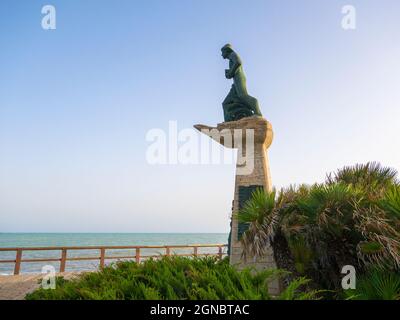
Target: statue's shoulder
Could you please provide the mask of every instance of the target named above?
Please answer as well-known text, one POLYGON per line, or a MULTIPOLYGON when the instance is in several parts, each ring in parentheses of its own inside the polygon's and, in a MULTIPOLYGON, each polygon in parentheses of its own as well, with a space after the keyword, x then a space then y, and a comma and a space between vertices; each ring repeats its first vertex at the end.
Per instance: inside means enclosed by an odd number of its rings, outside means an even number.
POLYGON ((241 59, 239 55, 234 51, 233 50, 229 56, 229 60, 241 63, 241 59))
POLYGON ((234 51, 232 51, 229 55, 229 59, 235 59, 239 57, 237 53, 234 51))

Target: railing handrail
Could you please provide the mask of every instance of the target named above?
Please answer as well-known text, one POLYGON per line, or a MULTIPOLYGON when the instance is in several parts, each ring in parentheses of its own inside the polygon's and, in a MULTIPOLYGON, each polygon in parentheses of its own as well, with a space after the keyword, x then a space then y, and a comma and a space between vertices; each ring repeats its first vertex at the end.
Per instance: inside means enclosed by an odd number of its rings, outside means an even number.
POLYGON ((188 245, 146 245, 124 246, 67 246, 45 247, 0 247, 0 251, 15 251, 19 250, 26 251, 53 251, 65 249, 68 250, 92 250, 111 249, 109 250, 116 249, 134 249, 138 248, 149 249, 158 249, 156 248, 164 249, 168 247, 171 248, 183 248, 204 247, 208 248, 215 247, 226 247, 228 244, 190 244, 188 245))
POLYGON ((66 262, 71 261, 96 260, 100 260, 100 268, 103 268, 105 264, 105 260, 126 259, 135 259, 136 263, 140 263, 141 259, 150 258, 154 258, 162 256, 171 256, 171 249, 179 249, 192 248, 194 253, 188 254, 178 254, 174 253, 174 255, 183 256, 218 256, 220 260, 224 254, 222 248, 227 247, 227 244, 192 244, 190 245, 153 245, 117 246, 69 246, 47 247, 26 247, 0 248, 0 252, 16 251, 16 255, 15 259, 9 260, 0 260, 0 263, 14 263, 14 275, 20 274, 21 262, 60 262, 60 273, 65 272, 66 262), (22 257, 23 251, 61 251, 61 258, 50 258, 24 259, 22 257), (100 250, 100 256, 72 257, 67 257, 68 250, 100 250), (135 249, 135 255, 131 256, 106 256, 106 250, 117 250, 120 249, 135 249), (165 249, 165 254, 151 255, 141 256, 141 249, 165 249), (218 253, 198 253, 198 248, 218 248, 218 253))

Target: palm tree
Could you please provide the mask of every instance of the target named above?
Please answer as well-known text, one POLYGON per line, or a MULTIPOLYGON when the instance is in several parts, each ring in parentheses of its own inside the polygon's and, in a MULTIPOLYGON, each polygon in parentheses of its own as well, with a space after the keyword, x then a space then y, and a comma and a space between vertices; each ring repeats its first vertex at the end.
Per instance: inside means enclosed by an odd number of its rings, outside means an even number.
POLYGON ((304 185, 283 189, 277 194, 275 190, 269 193, 259 190, 253 193, 252 197, 238 214, 238 221, 249 223, 249 227, 242 237, 245 255, 262 256, 270 242, 274 244, 274 238, 283 236, 285 244, 298 273, 305 274, 310 271, 316 280, 324 284, 326 288, 340 289, 340 284, 338 271, 345 264, 357 265, 361 272, 372 266, 394 271, 400 271, 400 189, 396 171, 390 168, 382 167, 378 162, 342 168, 334 174, 328 174, 325 184, 304 185))
POLYGON ((392 168, 382 166, 376 162, 369 162, 365 164, 357 164, 353 166, 347 166, 327 175, 326 183, 329 184, 343 183, 350 186, 363 189, 365 191, 371 196, 382 196, 383 193, 394 184, 398 184, 397 177, 397 171, 392 168))
POLYGON ((277 225, 279 208, 275 200, 276 192, 275 190, 269 193, 265 193, 263 189, 260 188, 255 190, 252 195, 251 200, 247 201, 244 206, 237 215, 238 222, 247 223, 249 226, 247 230, 243 235, 241 240, 245 249, 243 252, 244 257, 246 258, 248 254, 252 256, 260 257, 264 254, 270 240, 274 235, 274 231, 277 225))

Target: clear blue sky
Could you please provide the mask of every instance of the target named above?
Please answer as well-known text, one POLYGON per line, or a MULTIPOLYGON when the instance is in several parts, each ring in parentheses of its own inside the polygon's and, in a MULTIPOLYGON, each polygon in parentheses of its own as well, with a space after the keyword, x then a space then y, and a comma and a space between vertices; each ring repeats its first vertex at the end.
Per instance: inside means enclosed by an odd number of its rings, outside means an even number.
POLYGON ((231 85, 224 78, 226 63, 220 56, 220 47, 230 41, 243 58, 250 93, 259 100, 263 114, 274 126, 275 138, 269 152, 273 184, 278 187, 296 183, 322 181, 326 173, 344 165, 375 160, 400 170, 399 126, 400 107, 400 2, 396 0, 280 0, 272 1, 218 0, 186 1, 182 0, 116 1, 106 0, 66 1, 52 0, 44 1, 1 0, 0 5, 0 232, 98 232, 227 232, 234 184, 234 165, 151 166, 146 161, 146 133, 153 128, 167 129, 169 120, 176 120, 180 129, 189 128, 196 123, 215 124, 222 121, 221 104, 231 85), (57 12, 57 30, 46 31, 41 28, 41 7, 46 4, 55 5, 57 12), (342 5, 353 4, 357 11, 357 29, 348 31, 341 29, 342 5))

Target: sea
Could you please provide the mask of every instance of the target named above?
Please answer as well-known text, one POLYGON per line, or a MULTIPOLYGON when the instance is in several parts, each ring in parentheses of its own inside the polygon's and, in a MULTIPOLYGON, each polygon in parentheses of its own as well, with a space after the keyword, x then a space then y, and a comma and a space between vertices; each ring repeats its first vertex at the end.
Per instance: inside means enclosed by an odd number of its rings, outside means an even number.
MULTIPOLYGON (((228 244, 228 233, 0 233, 0 248, 31 247, 91 246, 122 246, 173 245, 210 244, 228 244)), ((59 262, 22 262, 20 273, 23 274, 48 272, 53 267, 58 273, 59 267, 59 262)), ((99 260, 86 260, 82 261, 67 261, 66 266, 66 272, 88 271, 97 269, 99 264, 99 260)), ((61 254, 60 250, 56 251, 24 251, 21 259, 60 258, 61 254)), ((83 256, 87 257, 100 256, 100 250, 68 250, 68 258, 73 257, 83 256)), ((135 249, 129 250, 106 250, 106 256, 135 256, 135 249)), ((13 275, 14 263, 0 263, 0 275, 13 275)), ((164 249, 141 249, 141 256, 150 255, 158 255, 166 253, 164 249)), ((6 252, 0 251, 0 260, 15 260, 16 251, 6 252)), ((171 249, 171 254, 181 254, 192 253, 194 249, 171 249)), ((216 253, 218 248, 199 248, 197 253, 216 253)), ((106 260, 107 265, 118 260, 106 260)), ((226 253, 226 247, 223 252, 226 253)))

